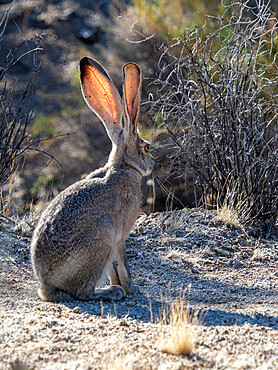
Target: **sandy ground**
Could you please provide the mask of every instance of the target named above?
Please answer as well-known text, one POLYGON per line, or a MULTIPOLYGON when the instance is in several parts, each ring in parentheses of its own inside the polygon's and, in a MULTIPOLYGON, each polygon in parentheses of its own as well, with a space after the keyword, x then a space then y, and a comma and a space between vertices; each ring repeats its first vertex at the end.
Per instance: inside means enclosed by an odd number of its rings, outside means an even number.
POLYGON ((191 210, 186 209, 178 212, 153 214, 141 217, 126 243, 128 257, 134 281, 141 292, 118 303, 76 301, 61 303, 49 303, 41 301, 36 294, 37 284, 33 277, 29 259, 30 230, 24 221, 19 225, 2 218, 0 226, 0 256, 1 260, 0 287, 0 369, 211 369, 278 369, 278 253, 277 234, 266 240, 258 236, 258 230, 248 229, 235 229, 228 224, 224 225, 217 220, 214 212, 197 209, 191 210), (156 321, 167 301, 173 301, 182 295, 191 312, 199 315, 199 325, 192 325, 192 333, 196 338, 195 347, 191 355, 183 356, 164 353, 160 350, 162 328, 168 333, 169 328, 156 321))

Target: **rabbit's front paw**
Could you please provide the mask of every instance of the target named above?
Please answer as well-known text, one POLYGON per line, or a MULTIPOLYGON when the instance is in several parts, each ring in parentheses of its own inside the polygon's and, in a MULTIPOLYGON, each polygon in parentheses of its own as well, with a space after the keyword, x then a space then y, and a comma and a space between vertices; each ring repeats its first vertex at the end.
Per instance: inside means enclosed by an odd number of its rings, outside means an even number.
POLYGON ((110 292, 109 296, 109 300, 115 301, 119 301, 125 298, 127 295, 125 291, 121 286, 117 285, 111 285, 109 289, 110 292))
POLYGON ((121 286, 117 285, 112 285, 108 287, 101 289, 100 288, 98 289, 92 294, 91 299, 109 301, 119 301, 126 297, 126 295, 127 295, 125 291, 121 286))

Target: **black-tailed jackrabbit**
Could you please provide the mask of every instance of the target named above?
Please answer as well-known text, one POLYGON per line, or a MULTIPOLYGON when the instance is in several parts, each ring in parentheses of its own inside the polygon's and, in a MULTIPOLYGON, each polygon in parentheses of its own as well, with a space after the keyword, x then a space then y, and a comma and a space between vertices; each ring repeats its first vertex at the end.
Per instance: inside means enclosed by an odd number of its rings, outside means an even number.
POLYGON ((135 63, 127 63, 123 68, 123 100, 108 74, 98 62, 88 57, 83 57, 80 62, 81 87, 85 101, 91 109, 102 121, 112 142, 112 149, 106 166, 90 174, 86 178, 71 185, 57 196, 44 211, 34 232, 31 244, 31 254, 33 269, 40 283, 38 293, 41 298, 47 301, 56 301, 74 298, 84 300, 98 299, 119 300, 136 290, 132 282, 127 260, 124 243, 132 228, 138 215, 141 195, 141 177, 150 173, 153 165, 149 143, 139 138, 137 126, 140 104, 141 70, 135 63), (95 289, 107 273, 112 284, 106 289, 95 289))

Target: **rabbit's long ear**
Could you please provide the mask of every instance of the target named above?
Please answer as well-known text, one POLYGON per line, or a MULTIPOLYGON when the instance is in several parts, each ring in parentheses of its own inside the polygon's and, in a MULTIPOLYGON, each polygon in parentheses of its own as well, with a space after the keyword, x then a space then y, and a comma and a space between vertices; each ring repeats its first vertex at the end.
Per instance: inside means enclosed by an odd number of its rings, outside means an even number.
POLYGON ((123 68, 123 98, 124 118, 125 130, 129 135, 133 134, 137 134, 137 122, 139 114, 140 105, 141 83, 141 72, 140 68, 137 64, 133 63, 126 63, 123 68))
POLYGON ((122 102, 117 89, 105 69, 94 59, 87 57, 83 57, 80 61, 80 70, 81 88, 85 101, 90 108, 101 120, 105 126, 108 134, 112 141, 115 141, 117 135, 121 131, 122 125, 121 123, 122 119, 122 102))

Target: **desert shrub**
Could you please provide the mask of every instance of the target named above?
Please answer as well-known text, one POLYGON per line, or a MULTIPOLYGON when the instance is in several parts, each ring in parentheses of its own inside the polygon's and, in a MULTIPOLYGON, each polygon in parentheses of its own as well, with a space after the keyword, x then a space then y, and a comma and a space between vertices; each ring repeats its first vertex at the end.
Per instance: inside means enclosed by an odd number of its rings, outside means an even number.
POLYGON ((201 28, 186 29, 185 33, 165 50, 159 61, 159 75, 156 81, 158 94, 155 104, 160 128, 166 128, 168 132, 168 145, 171 151, 171 171, 178 176, 183 176, 190 171, 194 175, 196 186, 202 191, 201 202, 214 206, 228 203, 233 208, 241 201, 241 208, 250 216, 250 220, 263 221, 269 233, 277 220, 278 208, 278 176, 277 93, 278 83, 276 59, 276 53, 278 45, 276 20, 272 15, 268 4, 257 2, 255 7, 250 6, 248 1, 233 3, 226 7, 222 15, 213 19, 218 22, 215 31, 205 37, 201 28))
POLYGON ((47 116, 42 113, 38 113, 35 118, 31 128, 30 131, 31 136, 35 138, 38 137, 45 139, 53 137, 60 134, 60 133, 59 129, 55 125, 57 118, 52 116, 47 116))
POLYGON ((54 176, 52 175, 43 175, 39 177, 36 180, 30 190, 30 193, 34 196, 39 196, 40 193, 44 193, 51 194, 53 186, 54 176))
POLYGON ((1 42, 5 36, 5 32, 11 7, 9 7, 0 20, 0 43, 1 48, 0 61, 0 186, 3 186, 9 180, 12 175, 24 161, 28 149, 32 149, 38 142, 30 138, 27 132, 27 128, 30 122, 32 115, 32 111, 30 108, 31 103, 30 101, 32 93, 32 82, 35 75, 39 69, 39 61, 38 56, 41 50, 40 45, 40 36, 27 40, 22 37, 22 43, 17 47, 12 49, 6 50, 1 46, 1 42), (19 81, 13 77, 13 71, 23 66, 28 66, 30 72, 28 81, 19 81))

